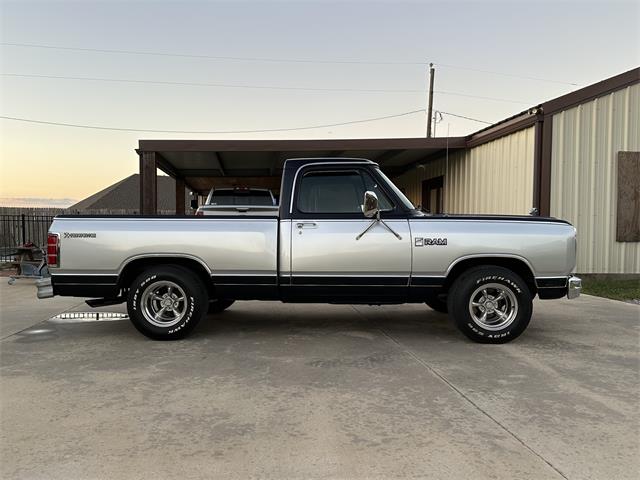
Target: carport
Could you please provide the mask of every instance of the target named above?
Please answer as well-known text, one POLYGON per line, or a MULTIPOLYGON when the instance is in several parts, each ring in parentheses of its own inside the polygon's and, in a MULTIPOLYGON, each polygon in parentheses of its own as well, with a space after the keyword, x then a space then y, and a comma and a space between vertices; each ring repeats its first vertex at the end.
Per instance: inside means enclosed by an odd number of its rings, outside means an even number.
POLYGON ((347 157, 366 158, 377 162, 385 173, 391 177, 399 175, 419 164, 424 164, 440 156, 448 149, 452 150, 466 148, 465 137, 434 138, 358 139, 322 140, 140 140, 137 151, 140 159, 140 213, 148 215, 157 213, 157 168, 176 179, 176 214, 185 215, 185 192, 187 188, 201 195, 206 195, 212 187, 246 186, 268 188, 278 193, 283 165, 286 159, 304 157, 347 157))

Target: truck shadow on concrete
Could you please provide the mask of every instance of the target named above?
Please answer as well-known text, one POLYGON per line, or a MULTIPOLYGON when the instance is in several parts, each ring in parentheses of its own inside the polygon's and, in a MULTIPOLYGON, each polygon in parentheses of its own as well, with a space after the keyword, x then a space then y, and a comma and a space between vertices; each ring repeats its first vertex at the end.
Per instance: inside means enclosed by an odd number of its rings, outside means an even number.
MULTIPOLYGON (((363 306, 311 304, 299 305, 285 305, 275 302, 239 302, 224 312, 205 316, 187 338, 179 341, 186 342, 219 337, 239 337, 248 336, 285 337, 289 335, 306 335, 319 336, 340 334, 365 337, 374 336, 378 337, 384 333, 408 335, 416 337, 444 340, 465 340, 447 315, 435 312, 427 307, 418 309, 399 306, 369 307, 363 306)), ((37 324, 16 334, 14 340, 20 343, 30 343, 54 341, 68 337, 102 339, 119 337, 123 340, 150 341, 136 330, 129 319, 86 321, 60 320, 53 318, 37 324)))
POLYGON ((193 332, 192 336, 206 336, 220 334, 228 334, 233 332, 286 334, 297 333, 329 334, 339 332, 368 332, 380 336, 380 331, 410 334, 415 336, 456 338, 462 339, 453 322, 446 314, 437 313, 425 306, 424 310, 408 309, 395 306, 376 307, 340 305, 341 306, 311 304, 302 309, 298 305, 288 312, 288 306, 282 306, 275 311, 261 311, 232 306, 229 310, 218 314, 207 315, 193 332))

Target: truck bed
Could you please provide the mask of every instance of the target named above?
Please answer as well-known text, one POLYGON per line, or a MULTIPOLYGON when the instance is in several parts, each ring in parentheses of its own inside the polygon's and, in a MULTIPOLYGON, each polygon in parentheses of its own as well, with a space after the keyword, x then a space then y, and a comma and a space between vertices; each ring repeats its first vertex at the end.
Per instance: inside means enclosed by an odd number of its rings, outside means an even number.
POLYGON ((56 217, 51 228, 60 233, 60 245, 62 252, 70 252, 61 262, 61 267, 55 271, 56 275, 115 275, 129 262, 141 256, 189 257, 205 262, 207 271, 215 271, 217 275, 232 275, 252 273, 256 275, 271 275, 275 277, 277 273, 277 237, 278 221, 276 215, 268 216, 174 216, 62 216, 56 217), (246 266, 242 272, 237 271, 239 265, 246 266), (81 234, 92 234, 84 239, 81 234))

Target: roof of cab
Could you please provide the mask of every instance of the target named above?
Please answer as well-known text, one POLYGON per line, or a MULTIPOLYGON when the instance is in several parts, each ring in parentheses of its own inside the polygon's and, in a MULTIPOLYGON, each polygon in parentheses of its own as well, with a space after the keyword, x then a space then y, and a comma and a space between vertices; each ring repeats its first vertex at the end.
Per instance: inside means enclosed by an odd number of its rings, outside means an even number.
POLYGON ((320 157, 316 158, 297 158, 287 159, 284 164, 284 169, 297 169, 307 164, 312 163, 360 163, 364 164, 377 165, 376 163, 370 160, 362 158, 354 158, 328 157, 320 157))

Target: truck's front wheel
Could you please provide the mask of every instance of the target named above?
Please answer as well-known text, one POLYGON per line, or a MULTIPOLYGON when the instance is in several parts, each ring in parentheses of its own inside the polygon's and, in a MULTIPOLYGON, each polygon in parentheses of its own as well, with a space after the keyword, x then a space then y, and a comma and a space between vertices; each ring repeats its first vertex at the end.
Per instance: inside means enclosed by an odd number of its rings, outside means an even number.
POLYGON ((147 337, 158 340, 172 340, 185 337, 197 324, 207 311, 208 303, 207 291, 202 283, 195 274, 187 269, 177 266, 162 266, 152 268, 144 272, 136 278, 130 287, 127 304, 129 316, 135 327, 147 337))
POLYGON ((479 266, 471 269, 461 275, 453 284, 448 295, 448 309, 459 329, 471 340, 482 343, 506 343, 518 337, 528 326, 532 313, 532 295, 528 287, 521 277, 506 268, 490 266, 479 266))

